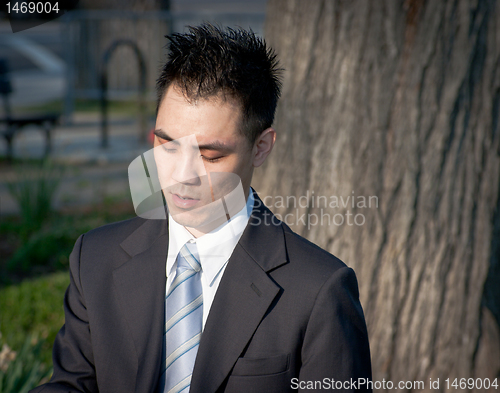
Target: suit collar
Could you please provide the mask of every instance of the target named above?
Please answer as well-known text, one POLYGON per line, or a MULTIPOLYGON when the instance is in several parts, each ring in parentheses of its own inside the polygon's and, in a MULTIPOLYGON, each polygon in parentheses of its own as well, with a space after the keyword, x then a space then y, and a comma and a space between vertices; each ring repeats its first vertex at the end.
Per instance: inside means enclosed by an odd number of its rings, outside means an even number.
POLYGON ((160 236, 168 235, 168 220, 164 219, 158 220, 146 219, 142 225, 140 226, 125 239, 120 245, 131 257, 133 257, 143 252, 152 246, 160 236))
POLYGON ((286 250, 283 229, 283 225, 264 204, 255 191, 254 192, 255 205, 248 224, 241 238, 239 243, 245 251, 265 272, 269 272, 287 262, 286 250))

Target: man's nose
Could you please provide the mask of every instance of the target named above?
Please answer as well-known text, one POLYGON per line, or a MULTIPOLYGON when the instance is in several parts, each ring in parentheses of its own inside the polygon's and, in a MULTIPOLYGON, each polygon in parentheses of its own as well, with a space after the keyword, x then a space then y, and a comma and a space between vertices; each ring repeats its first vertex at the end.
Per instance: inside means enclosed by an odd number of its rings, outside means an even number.
POLYGON ((201 158, 199 154, 192 154, 182 153, 177 156, 174 163, 174 168, 172 174, 172 179, 177 182, 192 185, 196 185, 200 183, 200 177, 206 174, 204 166, 201 158))

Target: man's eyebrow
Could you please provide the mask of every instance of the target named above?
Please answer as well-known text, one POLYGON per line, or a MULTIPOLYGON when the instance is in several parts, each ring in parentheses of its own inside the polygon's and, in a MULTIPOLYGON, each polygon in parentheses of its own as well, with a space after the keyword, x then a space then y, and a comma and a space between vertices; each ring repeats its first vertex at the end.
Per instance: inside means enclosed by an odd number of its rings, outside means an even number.
POLYGON ((217 151, 223 153, 227 153, 233 151, 232 147, 219 141, 215 141, 200 145, 198 146, 199 150, 206 150, 217 151))
POLYGON ((160 129, 156 129, 152 132, 154 132, 154 134, 160 138, 161 138, 170 142, 174 140, 173 138, 169 137, 167 133, 164 130, 160 129))
MULTIPOLYGON (((194 146, 192 147, 200 150, 204 150, 217 151, 223 153, 228 153, 233 151, 232 147, 220 141, 214 141, 202 145, 194 146)), ((160 129, 155 129, 154 132, 155 135, 169 142, 177 143, 175 139, 171 138, 164 130, 160 129)))

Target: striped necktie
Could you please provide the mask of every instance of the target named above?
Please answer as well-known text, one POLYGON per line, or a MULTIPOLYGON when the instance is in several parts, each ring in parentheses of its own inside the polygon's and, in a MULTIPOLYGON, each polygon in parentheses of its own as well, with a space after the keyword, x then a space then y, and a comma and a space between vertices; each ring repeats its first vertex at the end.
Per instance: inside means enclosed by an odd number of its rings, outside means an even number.
POLYGON ((166 296, 166 357, 163 369, 166 371, 164 393, 188 392, 202 330, 203 306, 203 301, 201 279, 201 267, 197 250, 195 243, 186 243, 180 251, 177 260, 176 275, 166 296))

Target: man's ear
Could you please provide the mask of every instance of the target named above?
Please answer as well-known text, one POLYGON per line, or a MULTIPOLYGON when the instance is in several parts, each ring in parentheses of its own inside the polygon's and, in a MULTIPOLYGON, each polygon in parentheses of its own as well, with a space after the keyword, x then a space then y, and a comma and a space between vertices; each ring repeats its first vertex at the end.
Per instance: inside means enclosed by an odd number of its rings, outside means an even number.
POLYGON ((253 149, 253 166, 258 167, 262 165, 272 150, 276 139, 276 131, 270 127, 263 131, 257 138, 254 144, 253 149))

